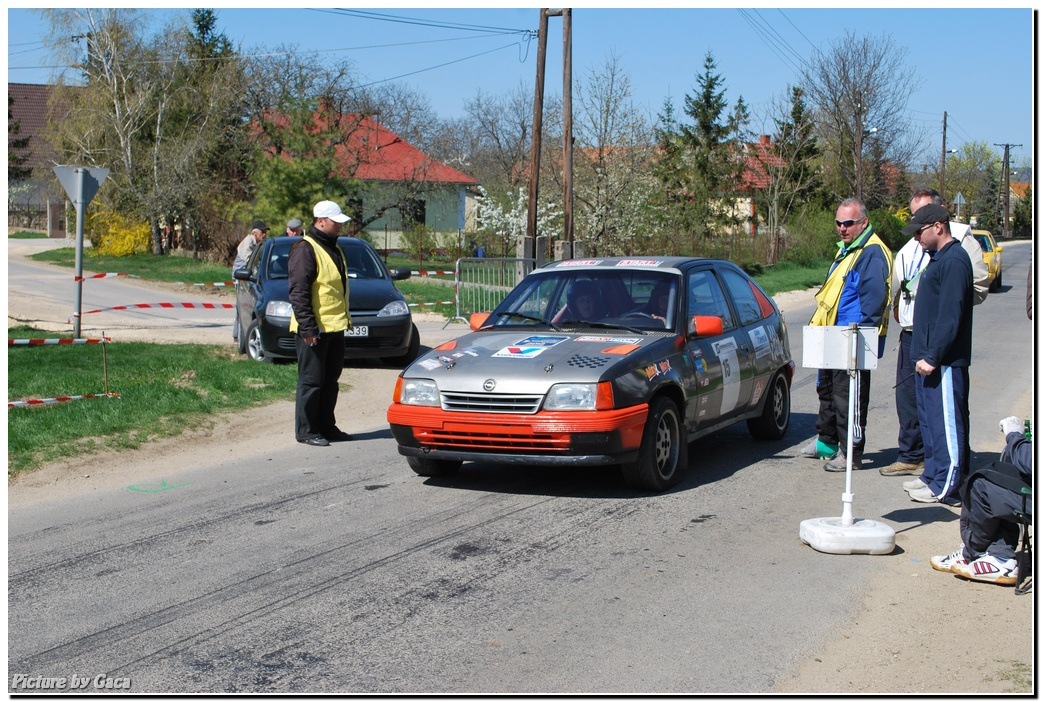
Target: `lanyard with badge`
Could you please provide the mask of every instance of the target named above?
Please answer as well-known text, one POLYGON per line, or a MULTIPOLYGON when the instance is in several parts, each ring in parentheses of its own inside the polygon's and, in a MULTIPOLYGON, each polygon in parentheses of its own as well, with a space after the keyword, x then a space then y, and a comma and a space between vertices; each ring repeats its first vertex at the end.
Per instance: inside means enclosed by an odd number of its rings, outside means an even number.
POLYGON ((919 256, 915 262, 912 271, 908 272, 905 268, 905 276, 901 286, 901 290, 905 304, 909 304, 914 297, 915 291, 917 287, 917 279, 920 275, 924 266, 923 264, 927 253, 923 247, 919 246, 919 256), (914 290, 910 287, 914 283, 914 290))

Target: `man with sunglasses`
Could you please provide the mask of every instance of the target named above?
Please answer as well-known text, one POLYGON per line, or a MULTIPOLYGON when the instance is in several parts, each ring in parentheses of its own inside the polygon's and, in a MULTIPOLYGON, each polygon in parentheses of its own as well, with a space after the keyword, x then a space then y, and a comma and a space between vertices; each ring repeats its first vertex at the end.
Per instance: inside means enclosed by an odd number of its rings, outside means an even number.
POLYGON ((971 360, 973 309, 973 266, 968 254, 950 232, 948 211, 937 204, 927 204, 917 210, 903 231, 905 235, 912 234, 931 258, 917 286, 913 323, 915 331, 911 343, 911 359, 914 364, 917 411, 924 447, 924 471, 921 477, 903 484, 913 502, 939 502, 955 506, 960 505, 959 490, 968 459, 968 421, 969 367, 971 360))
MULTIPOLYGON (((918 418, 913 364, 910 353, 913 336, 913 321, 917 289, 921 276, 932 259, 912 236, 899 250, 894 257, 892 288, 893 319, 900 327, 895 386, 895 401, 898 420, 898 453, 896 462, 878 469, 882 476, 920 476, 924 468, 924 450, 918 418)), ((967 223, 947 222, 950 232, 968 254, 973 267, 974 305, 980 305, 988 294, 988 268, 981 248, 967 223)), ((938 191, 923 188, 912 195, 909 205, 912 216, 926 204, 944 205, 938 191)))
MULTIPOLYGON (((862 327, 877 327, 879 336, 878 357, 882 356, 888 322, 892 253, 874 231, 868 219, 866 206, 859 199, 851 198, 842 202, 836 212, 839 251, 824 283, 816 296, 818 307, 810 322, 811 326, 848 326, 855 323, 862 327)), ((854 404, 853 417, 849 416, 850 375, 844 370, 820 369, 818 373, 817 386, 819 412, 816 426, 818 437, 800 450, 800 456, 830 460, 823 467, 828 472, 845 472, 849 459, 854 469, 861 469, 870 392, 870 371, 858 371, 859 392, 854 404), (845 446, 849 422, 853 422, 853 446, 845 446)))

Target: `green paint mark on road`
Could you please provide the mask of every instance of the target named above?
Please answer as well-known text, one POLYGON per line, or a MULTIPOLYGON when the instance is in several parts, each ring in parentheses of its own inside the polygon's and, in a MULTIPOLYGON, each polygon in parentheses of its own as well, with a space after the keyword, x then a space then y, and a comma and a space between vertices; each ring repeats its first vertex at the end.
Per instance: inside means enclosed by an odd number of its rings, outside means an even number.
POLYGON ((153 493, 161 492, 186 486, 191 483, 185 483, 177 485, 170 485, 164 480, 157 484, 145 484, 128 486, 129 490, 138 492, 153 493))

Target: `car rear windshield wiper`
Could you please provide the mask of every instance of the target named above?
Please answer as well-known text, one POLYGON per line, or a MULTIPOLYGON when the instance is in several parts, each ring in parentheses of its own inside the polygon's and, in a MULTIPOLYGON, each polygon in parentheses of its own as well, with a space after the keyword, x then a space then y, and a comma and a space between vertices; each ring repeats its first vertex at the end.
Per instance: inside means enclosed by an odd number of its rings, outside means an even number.
POLYGON ((556 324, 539 317, 517 312, 503 312, 499 314, 500 318, 507 317, 518 317, 536 322, 548 326, 555 331, 559 332, 562 331, 556 324))

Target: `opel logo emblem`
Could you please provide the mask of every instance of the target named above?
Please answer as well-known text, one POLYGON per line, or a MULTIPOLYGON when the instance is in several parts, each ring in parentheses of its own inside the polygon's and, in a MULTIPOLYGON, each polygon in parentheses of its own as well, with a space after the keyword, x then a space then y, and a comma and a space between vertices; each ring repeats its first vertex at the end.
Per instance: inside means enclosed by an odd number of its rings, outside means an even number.
POLYGON ((483 389, 488 392, 490 392, 494 390, 496 386, 496 381, 493 379, 486 379, 483 384, 483 389))

